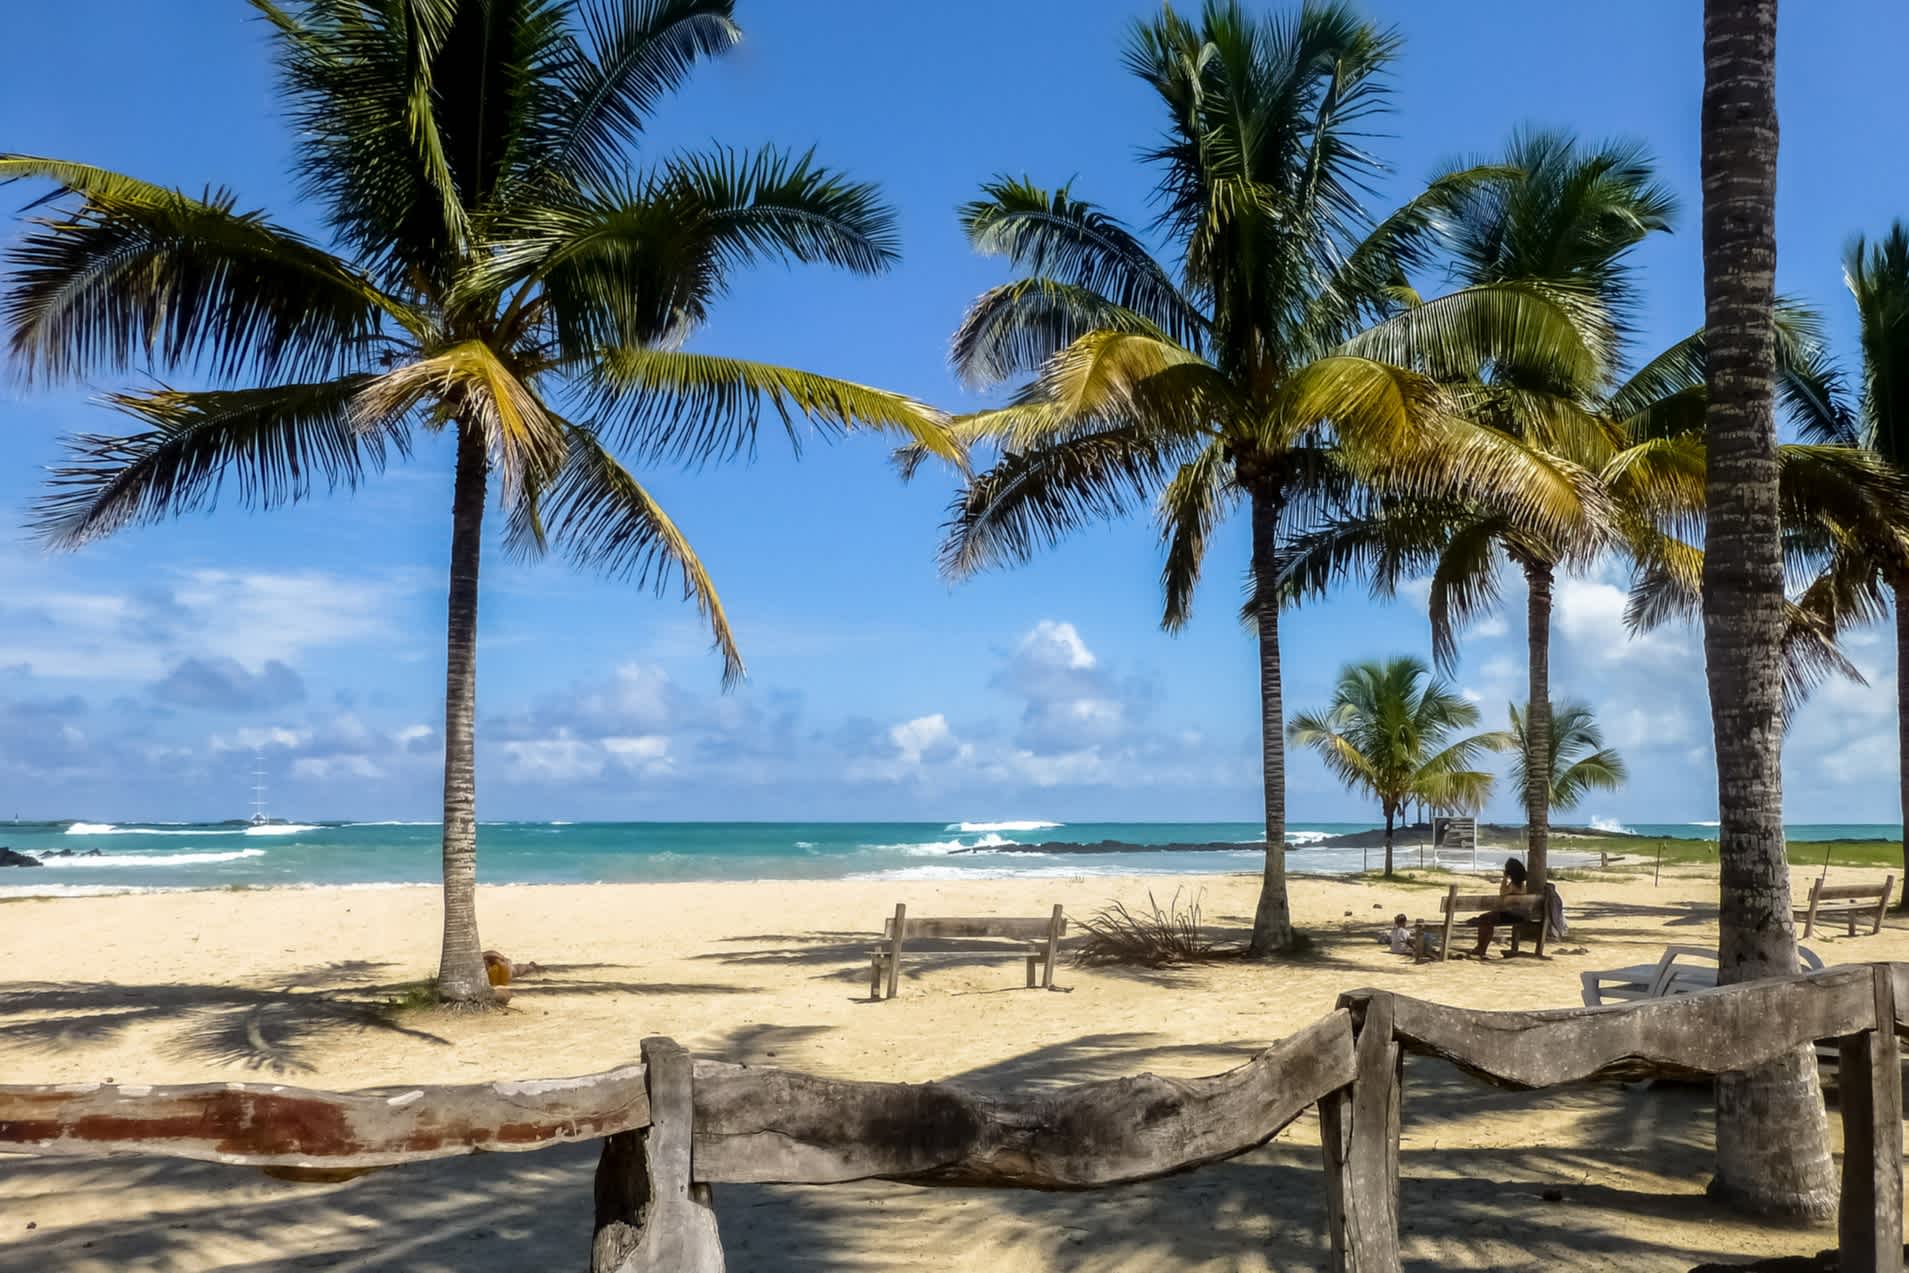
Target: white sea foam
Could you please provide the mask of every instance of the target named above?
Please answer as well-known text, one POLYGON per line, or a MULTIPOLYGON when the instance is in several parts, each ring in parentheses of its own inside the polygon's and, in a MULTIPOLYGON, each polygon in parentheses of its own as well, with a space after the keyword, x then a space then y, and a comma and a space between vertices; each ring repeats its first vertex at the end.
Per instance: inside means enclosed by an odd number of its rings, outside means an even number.
POLYGON ((1720 821, 1714 820, 1706 821, 1695 821, 1687 823, 1686 825, 1702 827, 1715 828, 1721 827, 1720 821))
POLYGON ((437 820, 378 820, 348 823, 343 825, 350 826, 438 826, 442 824, 437 820))
POLYGON ((794 842, 794 847, 805 850, 813 850, 816 846, 814 842, 797 840, 799 841, 794 842))
POLYGON ((979 836, 970 844, 958 839, 909 844, 898 844, 869 846, 878 849, 896 850, 912 856, 944 856, 958 851, 991 849, 1012 846, 1015 842, 997 834, 991 833, 979 836))
POLYGON ((1594 817, 1591 821, 1591 825, 1594 830, 1625 834, 1634 834, 1629 827, 1617 820, 1603 817, 1594 817))
POLYGON ((265 856, 266 849, 243 849, 229 852, 157 851, 146 853, 104 854, 97 856, 50 856, 43 851, 40 855, 44 868, 106 868, 115 867, 168 868, 176 866, 214 864, 265 856))
POLYGON ((1330 838, 1330 833, 1318 831, 1286 831, 1285 836, 1286 844, 1301 845, 1316 844, 1330 838))
POLYGON ((321 829, 315 825, 301 824, 265 824, 244 828, 242 833, 248 836, 274 836, 298 834, 316 831, 321 829))
POLYGON ((174 824, 155 826, 138 825, 124 826, 113 824, 75 822, 66 829, 65 834, 94 836, 123 835, 190 837, 238 835, 244 832, 244 828, 192 828, 174 824))
POLYGON ((1022 832, 1058 828, 1066 825, 1059 822, 1036 820, 1007 820, 987 822, 963 822, 947 824, 943 830, 967 834, 999 832, 1022 832))

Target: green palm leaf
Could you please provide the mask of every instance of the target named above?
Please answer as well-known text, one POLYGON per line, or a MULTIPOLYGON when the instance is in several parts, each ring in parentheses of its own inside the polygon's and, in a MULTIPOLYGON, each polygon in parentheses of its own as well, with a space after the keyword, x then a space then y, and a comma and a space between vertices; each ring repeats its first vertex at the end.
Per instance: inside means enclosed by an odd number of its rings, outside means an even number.
POLYGON ((166 388, 110 395, 106 402, 147 426, 142 432, 123 436, 80 435, 68 440, 68 460, 52 469, 48 492, 34 504, 30 524, 36 535, 57 548, 75 548, 134 524, 145 524, 212 507, 229 482, 245 506, 265 509, 296 502, 310 494, 315 477, 327 488, 355 486, 367 472, 381 470, 390 451, 409 454, 401 415, 367 420, 355 407, 372 377, 362 374, 325 382, 250 389, 186 392, 166 388))
POLYGON ((20 155, 0 156, 0 181, 35 179, 57 183, 53 211, 33 219, 26 234, 7 254, 13 272, 3 303, 15 357, 28 373, 67 379, 97 368, 124 370, 143 358, 165 368, 198 367, 216 377, 298 375, 325 376, 339 369, 365 365, 384 321, 415 330, 423 321, 407 307, 382 293, 353 268, 255 212, 238 212, 233 196, 220 191, 198 199, 101 169, 20 155))
POLYGON ((567 424, 568 457, 546 490, 527 495, 513 525, 515 546, 522 550, 534 539, 540 549, 545 538, 555 542, 578 566, 664 594, 674 579, 680 579, 683 598, 693 602, 711 630, 714 648, 722 654, 725 684, 733 684, 745 676, 745 665, 714 583, 685 536, 646 489, 606 451, 591 429, 567 424))
POLYGON ((595 415, 615 422, 609 427, 621 443, 643 457, 697 463, 753 452, 764 403, 774 412, 794 446, 800 448, 799 417, 827 434, 865 429, 901 435, 936 456, 958 463, 964 456, 942 413, 900 394, 798 370, 713 355, 644 348, 624 348, 608 352, 592 370, 595 415))

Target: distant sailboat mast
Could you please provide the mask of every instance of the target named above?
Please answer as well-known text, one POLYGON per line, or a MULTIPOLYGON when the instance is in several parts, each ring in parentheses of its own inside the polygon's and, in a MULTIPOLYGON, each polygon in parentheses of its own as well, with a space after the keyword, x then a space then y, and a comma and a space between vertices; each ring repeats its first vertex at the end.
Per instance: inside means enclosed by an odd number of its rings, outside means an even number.
POLYGON ((265 774, 262 758, 262 748, 255 748, 255 762, 252 776, 254 777, 252 806, 253 810, 250 822, 252 826, 261 826, 267 823, 264 780, 265 774))

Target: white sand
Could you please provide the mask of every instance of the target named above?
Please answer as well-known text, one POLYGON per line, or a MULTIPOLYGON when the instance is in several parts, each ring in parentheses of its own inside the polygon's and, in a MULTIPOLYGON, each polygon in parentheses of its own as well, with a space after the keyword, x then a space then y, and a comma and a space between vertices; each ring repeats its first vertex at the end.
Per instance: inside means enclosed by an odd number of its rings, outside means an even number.
MULTIPOLYGON (((1196 887, 1220 936, 1244 929, 1258 888, 1256 877, 512 887, 486 890, 480 905, 486 943, 552 971, 522 984, 508 1014, 478 1018, 407 1014, 397 1030, 368 1020, 362 1009, 432 971, 439 923, 435 891, 423 888, 174 893, 0 904, 0 1073, 7 1082, 275 1079, 332 1088, 587 1073, 633 1059, 641 1036, 663 1033, 709 1055, 866 1079, 953 1079, 995 1088, 1050 1085, 1145 1070, 1182 1076, 1219 1071, 1329 1010, 1343 989, 1372 985, 1454 1004, 1506 1008, 1577 1004, 1580 971, 1653 960, 1667 942, 1715 943, 1714 879, 1667 872, 1661 887, 1630 879, 1564 884, 1575 930, 1554 960, 1410 965, 1372 940, 1394 912, 1434 916, 1436 891, 1309 879, 1294 882, 1295 917, 1320 943, 1303 963, 1148 973, 1062 968, 1063 995, 1019 990, 1021 968, 1003 961, 909 966, 896 1002, 866 1002, 867 944, 898 899, 920 914, 1042 914, 1057 900, 1078 917, 1117 897, 1131 903, 1196 887)), ((396 1169, 335 1186, 285 1185, 249 1171, 147 1159, 87 1162, 0 1158, 0 1270, 510 1269, 580 1267, 588 1245, 592 1153, 580 1148, 396 1169)), ((1406 1095, 1404 1215, 1408 1265, 1462 1268, 1684 1269, 1702 1259, 1817 1250, 1835 1235, 1743 1222, 1704 1200, 1710 1140, 1708 1093, 1696 1088, 1598 1088, 1543 1094, 1493 1092, 1432 1063, 1412 1063, 1406 1095)), ((733 1270, 1252 1270, 1318 1266, 1322 1211, 1316 1126, 1308 1116, 1265 1150, 1171 1180, 1075 1196, 882 1185, 720 1189, 718 1205, 733 1270)), ((1893 920, 1877 938, 1818 937, 1811 943, 1828 963, 1909 957, 1909 931, 1893 920)))

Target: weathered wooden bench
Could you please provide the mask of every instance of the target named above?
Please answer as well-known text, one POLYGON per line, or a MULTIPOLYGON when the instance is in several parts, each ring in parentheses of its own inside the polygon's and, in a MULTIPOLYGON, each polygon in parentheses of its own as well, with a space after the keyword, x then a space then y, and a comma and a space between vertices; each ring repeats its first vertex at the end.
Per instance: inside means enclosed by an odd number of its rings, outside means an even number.
POLYGON ((1825 878, 1820 877, 1812 884, 1807 905, 1799 904, 1794 907, 1795 916, 1805 920, 1804 938, 1810 937, 1819 918, 1845 917, 1847 921, 1848 937, 1856 937, 1858 920, 1866 916, 1871 918, 1870 936, 1880 932, 1893 889, 1894 877, 1891 873, 1882 884, 1828 885, 1825 878))
POLYGON ((908 918, 905 904, 898 904, 893 916, 884 921, 883 945, 871 947, 870 999, 895 998, 904 943, 910 939, 973 941, 988 939, 1036 942, 1032 949, 994 945, 916 952, 917 958, 995 956, 1026 959, 1026 988, 1042 987, 1053 989, 1054 968, 1059 943, 1067 927, 1062 905, 1055 905, 1050 917, 938 917, 908 918))
POLYGON ((1436 959, 1443 961, 1450 959, 1454 927, 1461 912, 1482 913, 1495 911, 1507 913, 1516 917, 1509 925, 1511 932, 1511 955, 1519 955, 1522 941, 1532 940, 1534 948, 1531 954, 1539 958, 1545 957, 1549 909, 1548 898, 1554 890, 1548 883, 1541 893, 1502 895, 1496 892, 1471 894, 1460 893, 1458 884, 1452 884, 1440 902, 1443 918, 1441 946, 1436 959))

